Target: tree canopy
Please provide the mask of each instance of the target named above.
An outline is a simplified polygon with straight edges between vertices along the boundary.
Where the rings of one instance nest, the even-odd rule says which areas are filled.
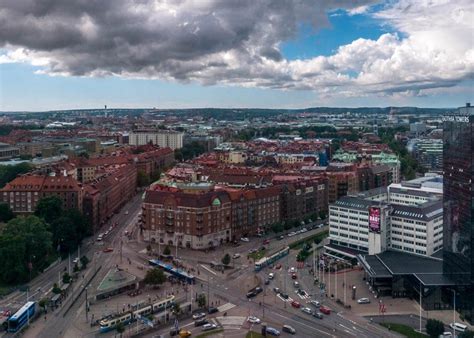
[[[231,258],[229,254],[227,253],[223,256],[222,260],[222,264],[227,266],[228,265],[230,264]]]
[[[155,269],[148,270],[144,279],[144,283],[146,284],[155,285],[159,285],[163,284],[166,280],[166,277],[161,269],[157,268],[153,268]]]
[[[24,174],[32,170],[33,168],[32,164],[26,163],[21,163],[12,166],[8,165],[4,166],[5,165],[0,165],[0,188],[3,188],[6,184],[14,179],[18,176],[22,174]]]
[[[14,213],[12,211],[7,203],[0,203],[0,222],[7,222],[15,217]]]

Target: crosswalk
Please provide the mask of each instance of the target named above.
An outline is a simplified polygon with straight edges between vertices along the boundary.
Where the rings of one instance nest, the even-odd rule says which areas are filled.
[[[278,293],[277,297],[284,302],[292,302],[294,299],[290,297],[287,298],[289,299],[285,299],[279,294]]]
[[[231,303],[227,303],[225,304],[224,304],[218,307],[219,312],[224,312],[229,310],[235,307],[236,305]]]
[[[312,296],[308,295],[305,291],[303,295],[299,293],[296,290],[295,292],[299,297],[301,299],[310,299],[311,297]]]

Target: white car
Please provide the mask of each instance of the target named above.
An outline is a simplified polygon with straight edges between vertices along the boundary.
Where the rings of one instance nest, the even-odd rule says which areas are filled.
[[[218,327],[217,326],[217,325],[213,323],[207,323],[209,324],[204,324],[202,328],[202,331],[207,331],[212,330]]]
[[[357,300],[358,304],[368,304],[370,303],[370,299],[368,298],[361,298]]]
[[[274,277],[274,272],[273,274],[272,272],[268,274],[268,278],[271,279],[275,278]]]
[[[316,300],[310,300],[309,303],[314,306],[317,307],[321,306],[320,305],[320,302]]]
[[[258,318],[254,316],[249,316],[247,319],[247,321],[253,324],[260,324],[261,320]]]
[[[292,267],[290,269],[290,273],[295,273],[296,272],[296,268]]]
[[[247,237],[243,237],[239,239],[243,242],[249,242],[249,239]]]
[[[197,320],[205,317],[206,315],[206,313],[202,312],[198,313],[197,313],[192,316],[193,320]]]
[[[236,259],[240,257],[240,254],[239,253],[235,253],[232,257],[234,259]]]
[[[308,314],[312,314],[312,312],[311,308],[307,307],[304,307],[300,310],[303,310],[301,311]]]

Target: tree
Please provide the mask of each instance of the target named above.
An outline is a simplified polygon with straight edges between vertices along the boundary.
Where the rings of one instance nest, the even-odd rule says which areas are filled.
[[[271,227],[271,228],[274,233],[278,233],[283,231],[284,229],[284,227],[282,223],[277,222],[277,223],[272,224]]]
[[[51,234],[43,220],[35,216],[22,216],[10,220],[5,227],[0,235],[0,255],[1,259],[0,270],[0,282],[7,284],[22,283],[27,281],[38,272],[45,268],[48,263],[48,257],[51,253],[52,243]]]
[[[46,311],[46,307],[48,303],[48,299],[44,298],[42,299],[38,302],[38,306],[41,308],[43,308],[43,311]]]
[[[230,264],[231,258],[231,257],[227,252],[222,259],[221,262],[222,260],[222,264],[226,266]]]
[[[169,246],[165,246],[164,250],[163,251],[163,255],[167,256],[171,254],[171,250],[170,250]]]
[[[291,222],[290,221],[286,221],[284,224],[284,229],[286,230],[290,230],[292,227],[293,226]]]
[[[85,256],[82,256],[80,259],[81,265],[81,269],[85,269],[86,268],[88,263],[89,263],[89,259]]]
[[[119,322],[116,326],[117,333],[121,334],[120,335],[120,337],[122,337],[122,333],[125,332],[125,327],[123,323],[121,322]]]
[[[205,307],[206,303],[206,296],[203,294],[199,294],[197,298],[198,306],[201,308]]]
[[[153,268],[155,269],[148,270],[146,274],[144,279],[144,283],[147,284],[154,285],[154,286],[162,284],[166,281],[166,277],[161,269],[157,268]]]
[[[149,185],[150,183],[150,179],[149,177],[143,170],[139,170],[137,173],[137,185],[140,187],[144,187]]]
[[[320,219],[324,219],[328,216],[327,215],[325,211],[320,211],[319,213],[319,217]]]
[[[172,312],[173,310],[173,312],[176,316],[180,314],[181,310],[179,303],[175,303]]]
[[[429,336],[433,338],[436,338],[444,332],[444,326],[443,322],[440,321],[435,319],[428,319],[427,323],[426,324],[426,331]]]
[[[474,331],[466,330],[468,331],[461,332],[458,334],[458,338],[474,338]]]
[[[55,294],[60,294],[62,292],[57,283],[54,283],[53,285],[52,292]]]
[[[62,281],[65,284],[67,284],[71,282],[71,277],[67,272],[63,274]]]
[[[61,199],[57,196],[49,196],[40,199],[36,207],[35,214],[37,216],[44,219],[49,225],[54,221],[61,217],[63,212],[62,203]]]
[[[15,216],[10,207],[7,203],[0,203],[0,222],[7,222],[14,218]]]
[[[33,168],[32,164],[26,163],[21,163],[16,165],[10,166],[8,165],[4,166],[0,166],[0,188],[3,188],[6,184],[14,179],[20,175],[28,172],[32,170]]]

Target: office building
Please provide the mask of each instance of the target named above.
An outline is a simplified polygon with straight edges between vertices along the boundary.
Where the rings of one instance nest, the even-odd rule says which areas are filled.
[[[460,108],[454,113],[443,117],[443,149],[444,155],[443,160],[444,182],[444,242],[443,271],[448,277],[456,282],[457,288],[456,308],[465,319],[472,323],[474,322],[474,273],[474,190],[474,183],[473,179],[474,169],[474,108],[468,104],[464,107]],[[461,295],[471,295],[465,298]]]
[[[139,146],[148,144],[152,143],[161,147],[168,147],[174,150],[179,149],[183,147],[183,141],[184,133],[172,131],[162,130],[136,130],[129,133],[129,145]]]

